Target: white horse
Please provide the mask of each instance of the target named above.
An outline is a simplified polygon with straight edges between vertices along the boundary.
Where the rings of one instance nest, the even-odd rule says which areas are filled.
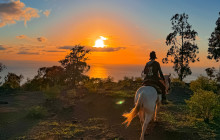
[[[162,95],[161,94],[157,94],[157,92],[155,88],[151,86],[141,86],[137,91],[135,97],[135,107],[129,112],[131,113],[124,113],[123,115],[126,119],[123,123],[123,124],[127,123],[127,127],[129,126],[133,118],[139,115],[140,120],[142,127],[142,131],[141,135],[140,140],[144,140],[144,135],[146,131],[148,125],[151,120],[156,121],[156,119],[157,111],[160,105],[162,99]],[[170,75],[166,75],[164,76],[165,78],[166,88],[167,92],[168,92],[170,85]]]

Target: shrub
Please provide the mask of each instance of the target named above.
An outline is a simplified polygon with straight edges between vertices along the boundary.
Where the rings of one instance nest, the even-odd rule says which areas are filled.
[[[171,81],[171,86],[174,87],[176,86],[184,88],[185,86],[185,82],[182,81],[178,78],[172,78]]]
[[[191,82],[190,85],[190,89],[194,92],[198,92],[196,91],[201,89],[203,90],[212,91],[216,93],[217,91],[217,82],[213,80],[211,80],[208,78],[203,76],[199,76],[197,79],[197,80]]]
[[[30,118],[39,119],[40,118],[44,118],[42,117],[46,116],[47,112],[47,110],[41,106],[33,106],[35,107],[31,107],[28,112],[27,116]]]
[[[209,122],[209,120],[213,118],[215,114],[215,110],[217,109],[219,101],[218,100],[218,95],[211,91],[207,91],[200,89],[201,90],[197,90],[189,100],[185,100],[189,109],[191,115],[196,117],[204,119],[205,122]]]
[[[56,85],[52,87],[48,86],[47,87],[45,90],[42,91],[44,92],[47,99],[52,99],[56,98],[60,95],[62,87],[57,85]]]

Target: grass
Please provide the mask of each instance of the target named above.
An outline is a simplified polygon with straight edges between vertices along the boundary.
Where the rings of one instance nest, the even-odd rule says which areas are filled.
[[[108,96],[119,97],[125,97],[126,98],[127,97],[128,98],[136,96],[135,95],[135,91],[127,90],[120,90],[116,91],[112,91],[109,93],[107,93]]]
[[[27,115],[28,118],[39,119],[45,117],[47,115],[47,111],[44,107],[40,106],[34,106],[30,108]]]
[[[84,135],[87,136],[91,133],[99,135],[98,133],[103,132],[101,133],[107,132],[107,129],[105,125],[104,126],[106,119],[102,118],[90,118],[86,121],[81,123],[73,123],[70,121],[61,121],[57,119],[53,120],[44,120],[38,123],[38,125],[33,128],[29,132],[27,135],[16,138],[19,139],[47,139],[51,138],[66,139],[75,139],[80,138]]]
[[[162,107],[159,112],[158,117],[158,119],[162,122],[166,124],[165,126],[168,130],[169,129],[177,131],[189,132],[190,133],[195,132],[199,135],[201,139],[216,139],[216,137],[219,137],[220,128],[218,124],[216,122],[212,121],[208,124],[203,121],[203,119],[199,119],[189,115],[186,105],[178,105],[170,103],[167,105]]]

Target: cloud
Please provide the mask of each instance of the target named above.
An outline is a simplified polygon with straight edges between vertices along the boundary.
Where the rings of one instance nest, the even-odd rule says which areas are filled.
[[[20,35],[15,37],[18,39],[25,39],[31,41],[36,41],[37,39],[38,42],[42,42],[42,43],[47,41],[47,38],[45,37],[39,37],[35,38],[29,37],[25,35]]]
[[[39,37],[38,36],[37,41],[42,42],[46,42],[47,40],[47,38],[43,37]]]
[[[46,52],[65,52],[65,51],[53,50],[43,50]]]
[[[68,50],[73,48],[75,46],[60,46],[62,47],[58,47],[58,49],[64,49]]]
[[[15,37],[18,39],[22,39],[29,38],[25,35],[20,35]]]
[[[46,10],[42,13],[47,17],[50,15],[51,11],[52,10]]]
[[[110,47],[100,48],[88,46],[84,47],[92,52],[113,52],[118,51],[122,49],[127,49],[124,47]],[[73,48],[75,46],[60,46],[62,47],[58,47],[58,49],[64,49],[68,50]]]
[[[16,54],[18,54],[31,55],[39,55],[41,53],[37,52],[29,52],[25,51],[21,51]]]
[[[3,46],[4,45],[0,45],[0,50],[6,50],[5,46],[4,48]]]
[[[113,47],[115,48],[111,47],[101,48],[90,47],[91,52],[113,52],[118,51],[122,49],[125,49],[125,47]]]
[[[26,7],[24,3],[19,0],[13,0],[15,1],[10,1],[2,3],[0,3],[0,27],[2,27],[6,25],[13,24],[14,24],[18,21],[24,21],[24,25],[26,25],[27,21],[29,21],[33,18],[37,18],[40,17],[38,13],[39,13],[38,9],[33,8],[29,7]]]

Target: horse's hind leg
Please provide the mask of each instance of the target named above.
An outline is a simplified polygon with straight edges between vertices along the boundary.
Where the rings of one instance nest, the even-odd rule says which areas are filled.
[[[154,121],[156,121],[157,112],[158,106],[158,104],[155,105],[154,117]]]
[[[148,125],[151,119],[152,119],[152,115],[154,114],[149,114],[145,113],[145,118],[144,122],[142,126],[142,131],[141,135],[140,140],[144,140],[144,136]]]
[[[141,125],[142,126],[143,126],[144,120],[144,112],[145,111],[141,110],[139,112],[139,117]]]

